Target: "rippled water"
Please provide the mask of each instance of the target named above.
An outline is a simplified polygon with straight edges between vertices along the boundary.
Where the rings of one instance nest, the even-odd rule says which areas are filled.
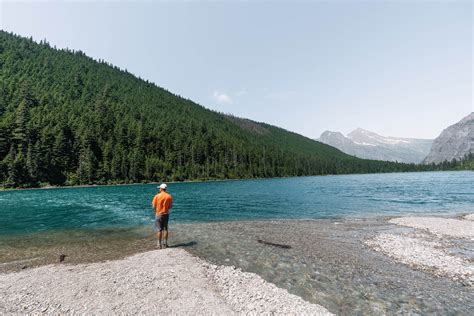
[[[474,172],[426,172],[424,173],[405,173],[308,177],[275,179],[196,183],[174,183],[169,185],[169,190],[175,201],[172,216],[174,222],[203,222],[218,221],[289,218],[294,219],[313,219],[355,217],[364,217],[418,213],[458,213],[472,210],[474,203]],[[150,205],[153,196],[156,192],[156,185],[130,185],[121,186],[14,191],[0,192],[0,235],[20,234],[68,229],[88,229],[118,227],[136,227],[150,224],[154,215]]]
[[[397,231],[404,229],[384,223],[383,216],[410,214],[445,214],[474,213],[474,172],[432,172],[427,173],[412,173],[313,177],[197,183],[173,183],[168,187],[175,200],[170,221],[172,245],[182,247],[215,263],[234,265],[248,271],[257,273],[266,279],[309,301],[320,304],[337,314],[424,314],[431,313],[468,315],[473,308],[474,294],[471,288],[445,278],[439,278],[394,262],[386,257],[370,250],[362,242],[380,231]],[[119,258],[138,251],[153,249],[154,243],[151,226],[153,215],[150,204],[157,185],[123,186],[34,190],[0,192],[0,272],[20,269],[57,261],[59,254],[67,254],[66,262],[75,263]],[[292,247],[288,249],[262,244],[259,240],[284,244]],[[467,257],[473,257],[472,243],[467,243],[462,250],[468,252]]]

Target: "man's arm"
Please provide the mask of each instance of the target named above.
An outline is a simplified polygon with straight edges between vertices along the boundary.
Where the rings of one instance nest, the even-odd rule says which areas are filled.
[[[153,197],[152,206],[155,211],[156,210],[157,202],[157,196],[155,195],[154,199]]]

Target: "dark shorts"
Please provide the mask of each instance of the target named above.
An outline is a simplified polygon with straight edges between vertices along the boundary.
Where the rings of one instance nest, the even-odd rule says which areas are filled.
[[[157,231],[161,232],[162,230],[166,230],[167,232],[168,228],[169,214],[165,214],[167,215],[156,215],[155,218],[155,227]]]

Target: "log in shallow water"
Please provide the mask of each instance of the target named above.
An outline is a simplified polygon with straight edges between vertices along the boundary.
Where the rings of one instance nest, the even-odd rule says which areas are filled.
[[[271,246],[287,249],[289,249],[292,247],[288,245],[275,243],[269,242],[263,240],[257,239],[258,243],[259,243]]]

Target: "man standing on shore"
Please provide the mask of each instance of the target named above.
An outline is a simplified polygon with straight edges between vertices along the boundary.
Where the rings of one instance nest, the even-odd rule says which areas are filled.
[[[172,196],[166,192],[167,188],[167,185],[163,183],[158,188],[160,189],[160,193],[155,195],[152,202],[152,206],[155,211],[155,226],[157,230],[156,236],[157,240],[157,249],[168,248],[168,230],[169,210],[171,209],[173,201]],[[164,240],[164,243],[162,243],[162,236]]]

